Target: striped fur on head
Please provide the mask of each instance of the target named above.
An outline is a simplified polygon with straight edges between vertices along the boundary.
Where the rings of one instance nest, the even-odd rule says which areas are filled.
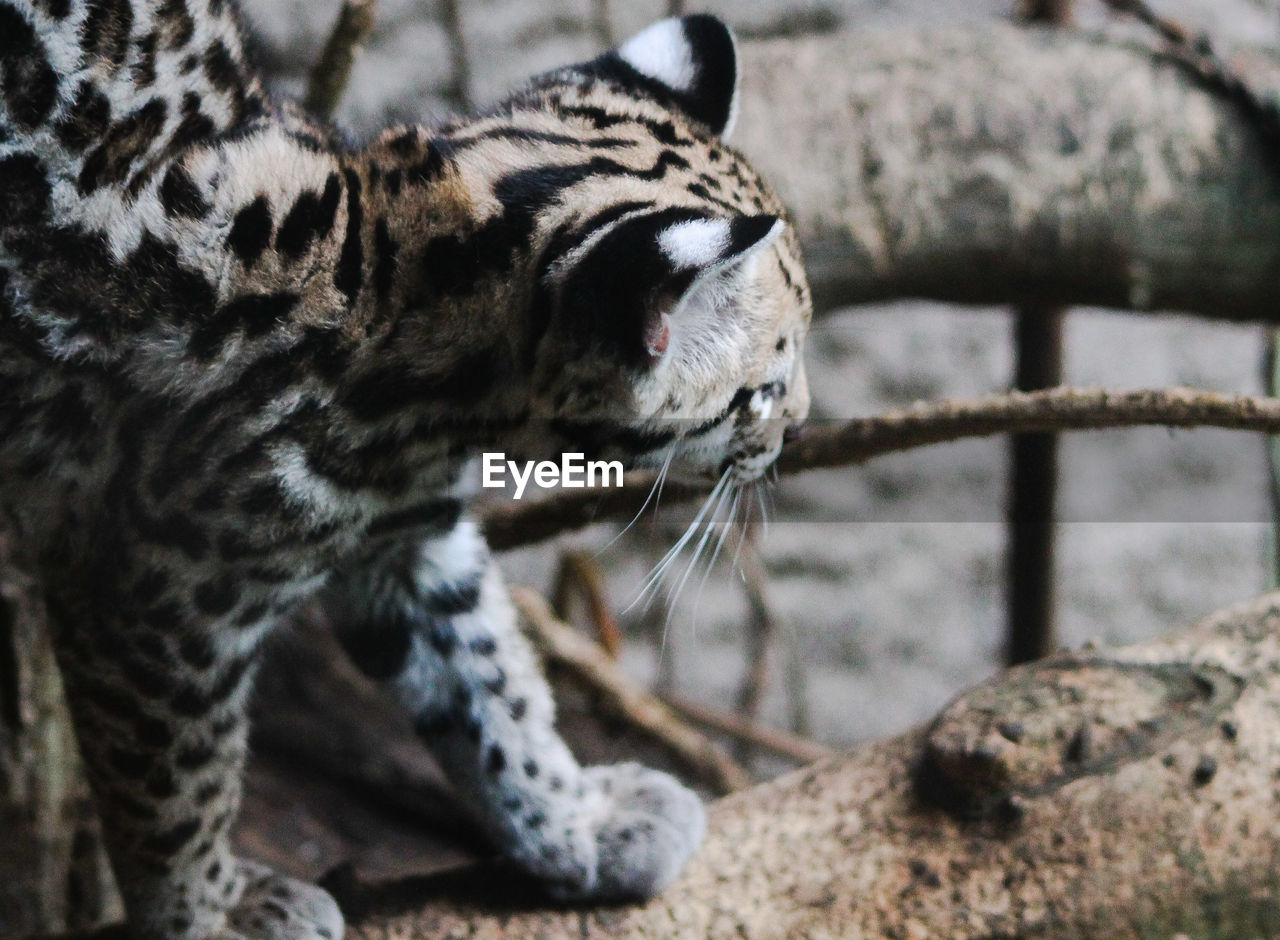
[[[492,207],[484,227],[499,233],[467,255],[512,270],[525,284],[520,324],[512,324],[528,355],[532,423],[521,441],[528,452],[568,446],[642,465],[660,465],[674,451],[674,467],[717,475],[728,465],[740,480],[758,477],[777,454],[786,427],[805,418],[808,396],[801,353],[812,306],[796,241],[779,198],[724,139],[738,113],[736,57],[731,33],[713,17],[694,16],[660,22],[597,60],[547,74],[478,119],[458,125],[444,136],[446,153],[474,207]]]

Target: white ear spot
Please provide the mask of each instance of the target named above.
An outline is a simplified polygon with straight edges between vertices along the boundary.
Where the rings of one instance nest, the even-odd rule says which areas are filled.
[[[721,260],[730,243],[730,222],[725,219],[695,219],[671,225],[658,236],[659,246],[671,261],[675,269],[704,268]]]
[[[729,115],[719,135],[722,140],[728,140],[735,129],[739,115],[740,105],[740,96],[738,92],[739,81],[735,77],[735,84],[733,96],[731,100]]]
[[[618,55],[639,72],[677,91],[687,91],[692,88],[696,75],[696,68],[693,56],[693,50],[685,37],[680,19],[667,19],[658,22],[631,38],[618,49]]]

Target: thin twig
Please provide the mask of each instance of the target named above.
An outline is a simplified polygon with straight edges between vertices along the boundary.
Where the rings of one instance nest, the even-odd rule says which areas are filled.
[[[1018,18],[1029,22],[1046,23],[1061,25],[1069,24],[1072,20],[1072,8],[1073,0],[1019,0],[1015,14]]]
[[[449,40],[449,47],[451,63],[451,78],[449,86],[445,90],[445,95],[454,107],[462,111],[469,111],[473,107],[472,90],[472,72],[469,53],[458,0],[442,0],[442,13],[443,25]]]
[[[655,475],[645,472],[634,472],[625,476],[623,487],[609,490],[565,492],[553,497],[525,503],[495,503],[484,511],[482,517],[487,543],[495,550],[504,550],[542,541],[562,532],[577,530],[597,522],[618,518],[629,513],[632,517],[639,511],[654,483]],[[668,480],[663,485],[663,505],[706,496],[709,485]]]
[[[586,605],[588,618],[601,646],[613,661],[621,655],[622,635],[617,620],[608,601],[603,574],[598,563],[589,553],[575,550],[562,551],[552,593],[552,605],[561,618],[568,623],[573,594],[580,596]]]
[[[759,547],[759,525],[752,521],[747,523],[737,555],[738,564],[750,612],[748,624],[748,666],[739,690],[738,713],[751,720],[758,719],[768,674],[767,657],[770,646],[781,638],[783,655],[782,676],[787,700],[790,731],[803,736],[810,728],[806,665],[797,648],[798,637],[793,625],[778,617],[768,593],[769,576]],[[741,751],[735,753],[741,761],[745,759],[745,752]]]
[[[806,738],[811,734],[812,726],[807,663],[801,648],[801,635],[792,622],[786,621],[782,647],[784,656],[782,668],[783,672],[783,682],[787,695],[789,729],[795,735]]]
[[[614,45],[617,40],[609,0],[594,0],[592,7],[592,29],[601,45],[607,47]]]
[[[553,665],[564,670],[598,696],[605,708],[662,745],[683,765],[716,792],[722,794],[750,786],[755,781],[748,771],[729,757],[712,741],[688,725],[668,707],[625,675],[598,645],[585,638],[556,618],[545,598],[529,588],[513,586],[510,595],[522,615],[534,644]]]
[[[309,72],[305,100],[306,107],[316,115],[328,119],[334,114],[347,85],[355,60],[374,27],[376,20],[376,0],[345,0],[322,53]]]
[[[1280,117],[1275,104],[1253,90],[1243,76],[1218,55],[1206,33],[1194,35],[1180,23],[1157,13],[1141,0],[1102,0],[1106,5],[1117,12],[1131,16],[1156,31],[1172,48],[1179,61],[1191,69],[1205,85],[1233,101],[1240,107],[1263,139],[1274,151],[1280,147]],[[1273,588],[1280,583],[1280,438],[1273,436],[1268,439],[1266,450],[1271,514],[1269,581]],[[1273,327],[1267,331],[1262,366],[1263,386],[1267,395],[1275,396],[1280,375],[1277,371],[1277,355],[1280,351],[1280,331]]]
[[[742,545],[738,555],[749,612],[746,628],[747,665],[740,683],[736,703],[736,712],[749,722],[758,721],[768,679],[768,654],[776,633],[777,623],[767,596],[768,576],[759,551],[757,526],[749,522],[742,535]],[[738,760],[748,762],[751,756],[750,741],[740,739],[734,753]]]
[[[833,756],[836,752],[813,740],[755,722],[738,715],[731,714],[676,693],[664,693],[660,698],[690,721],[724,735],[753,745],[799,764],[807,764]]]
[[[778,463],[782,473],[859,463],[883,454],[965,438],[1034,431],[1092,430],[1149,425],[1189,428],[1212,427],[1273,433],[1280,429],[1280,399],[1224,394],[1209,390],[1180,387],[1140,390],[1085,389],[1061,387],[1035,392],[1011,392],[978,399],[925,403],[866,419],[856,419],[826,432],[814,432],[783,453]]]
[[[1177,61],[1184,65],[1208,87],[1240,107],[1264,141],[1273,151],[1280,150],[1280,114],[1275,103],[1260,95],[1216,50],[1205,32],[1194,33],[1176,20],[1158,13],[1144,0],[1101,0],[1106,6],[1118,13],[1130,16],[1155,31],[1170,47]]]
[[[1175,46],[1194,51],[1193,42],[1203,41],[1202,37],[1194,37],[1188,29],[1176,20],[1158,13],[1144,0],[1102,0],[1103,3],[1117,13],[1130,16],[1154,30],[1164,39]]]
[[[1035,392],[1011,392],[978,399],[926,403],[813,431],[783,451],[777,465],[783,474],[860,464],[878,456],[966,438],[1035,431],[1092,430],[1150,425],[1187,428],[1214,427],[1272,434],[1280,433],[1280,399],[1235,395],[1182,387],[1127,391],[1065,387]],[[565,493],[529,504],[496,504],[483,515],[488,544],[499,551],[535,542],[597,522],[636,515],[655,481],[651,473],[628,474],[621,489]],[[663,504],[705,496],[710,485],[667,480],[663,490]]]

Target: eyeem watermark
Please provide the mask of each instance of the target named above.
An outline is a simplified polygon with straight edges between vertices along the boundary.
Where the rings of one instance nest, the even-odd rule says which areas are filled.
[[[482,458],[482,488],[505,488],[508,471],[515,483],[514,499],[520,499],[531,478],[539,487],[581,488],[598,486],[609,487],[622,487],[624,465],[619,461],[586,461],[584,453],[562,453],[559,464],[553,461],[525,461],[523,467],[515,461],[507,460],[504,453],[483,453]]]

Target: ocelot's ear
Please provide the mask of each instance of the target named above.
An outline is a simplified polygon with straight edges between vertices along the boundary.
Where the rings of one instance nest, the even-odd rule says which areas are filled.
[[[580,342],[616,357],[622,365],[642,370],[654,368],[680,346],[682,339],[712,325],[694,322],[699,317],[722,315],[715,310],[725,292],[714,288],[727,283],[782,232],[786,224],[776,216],[767,214],[715,217],[692,209],[672,208],[624,219],[602,236],[566,256],[550,275],[557,281],[558,320]]]
[[[728,137],[737,116],[737,58],[733,36],[727,27],[714,16],[700,14],[659,21],[583,68],[587,71],[603,75],[626,87],[651,96],[705,124],[718,136]]]

